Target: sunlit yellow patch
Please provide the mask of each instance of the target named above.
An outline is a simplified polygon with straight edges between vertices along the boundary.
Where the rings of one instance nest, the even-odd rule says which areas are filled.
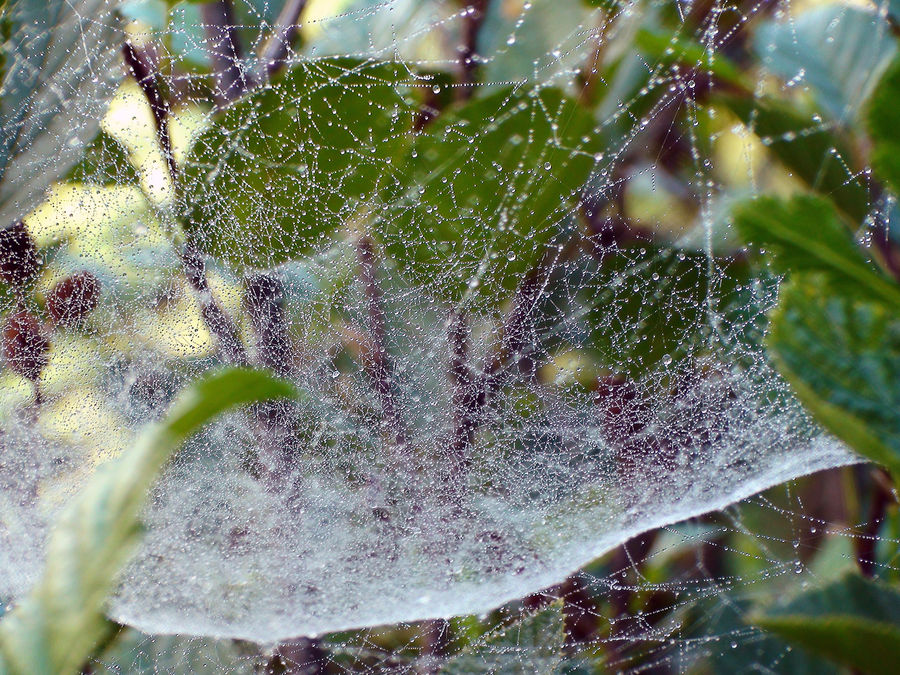
[[[95,249],[111,224],[133,219],[147,214],[146,201],[138,188],[131,186],[102,186],[71,184],[64,184],[53,187],[47,199],[25,218],[30,232],[40,246],[61,239],[70,239],[72,250],[87,251]]]
[[[96,464],[121,453],[131,441],[131,433],[121,416],[109,405],[103,396],[91,387],[70,388],[64,395],[49,398],[42,408],[39,420],[42,437],[72,446],[91,449],[89,461]]]
[[[151,310],[136,320],[136,334],[145,344],[156,352],[174,358],[197,358],[209,355],[214,351],[215,345],[201,316],[198,302],[193,293],[183,288],[173,302],[157,310]]]
[[[303,26],[302,30],[304,38],[308,40],[314,39],[322,33],[324,29],[323,23],[329,19],[337,16],[351,4],[351,0],[310,0],[304,10],[304,15],[302,19]]]

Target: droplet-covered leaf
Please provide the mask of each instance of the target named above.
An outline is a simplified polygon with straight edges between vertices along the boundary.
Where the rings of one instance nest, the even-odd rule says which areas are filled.
[[[896,414],[900,401],[900,322],[895,309],[879,302],[860,299],[850,291],[845,295],[827,295],[820,291],[826,285],[820,275],[799,275],[783,290],[779,308],[772,318],[768,344],[780,371],[788,380],[800,399],[824,427],[859,453],[894,470],[900,469],[900,419]]]
[[[781,272],[826,271],[826,277],[835,287],[849,295],[864,295],[900,307],[900,286],[878,269],[873,261],[866,256],[832,206],[826,200],[811,196],[797,196],[786,202],[769,196],[740,204],[735,211],[735,221],[743,238],[774,253],[776,266]]]
[[[838,662],[855,670],[873,675],[891,675],[900,661],[900,591],[887,584],[852,574],[823,588],[811,590],[800,595],[784,606],[775,609],[755,620],[757,624],[790,642],[804,647],[811,652]]]
[[[387,162],[406,140],[416,109],[409,89],[414,80],[408,69],[399,64],[372,63],[345,58],[314,60],[300,64],[269,86],[263,87],[225,110],[194,143],[181,179],[185,225],[192,237],[209,253],[240,265],[268,267],[310,252],[329,233],[367,215],[378,187],[400,179]]]
[[[591,117],[556,89],[504,90],[444,113],[417,138],[407,162],[409,169],[401,178],[400,187],[380,225],[389,254],[417,281],[426,283],[437,294],[457,301],[469,294],[490,301],[507,297],[546,251],[546,246],[561,237],[574,204],[578,203],[582,187],[594,164],[595,137]]]

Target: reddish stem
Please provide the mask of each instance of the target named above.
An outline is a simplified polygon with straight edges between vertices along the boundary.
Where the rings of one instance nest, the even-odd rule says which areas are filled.
[[[260,67],[265,73],[260,79],[269,80],[285,63],[291,49],[301,34],[299,21],[307,4],[307,0],[286,0],[277,19],[272,33],[264,45],[260,57],[261,63]]]
[[[396,400],[393,383],[393,366],[386,348],[386,326],[383,296],[378,280],[373,242],[368,236],[362,236],[357,245],[357,253],[359,264],[359,273],[367,303],[368,322],[369,352],[365,367],[375,390],[382,413],[382,420],[393,445],[399,448],[404,448],[408,442],[407,430]]]
[[[201,11],[208,41],[208,48],[216,79],[217,90],[216,95],[220,103],[227,103],[237,99],[255,86],[254,80],[245,70],[242,49],[237,31],[234,9],[231,0],[215,0],[201,5]]]

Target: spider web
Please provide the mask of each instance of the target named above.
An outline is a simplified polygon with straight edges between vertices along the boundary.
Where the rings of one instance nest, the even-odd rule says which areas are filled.
[[[486,2],[473,53],[460,51],[475,12],[458,2],[310,2],[303,17],[300,42],[284,54],[286,72],[232,103],[234,87],[263,76],[263,54],[281,5],[238,3],[232,28],[248,54],[228,79],[207,76],[227,54],[198,5],[130,2],[122,37],[146,48],[174,105],[169,132],[179,180],[175,190],[156,144],[152,111],[134,80],[124,80],[101,126],[109,140],[25,220],[47,264],[37,295],[66,273],[89,268],[103,283],[103,301],[84,329],[57,334],[37,413],[23,380],[4,373],[1,594],[15,601],[39,574],[47,524],[97,464],[121,452],[189,380],[229,360],[204,314],[211,296],[234,318],[248,358],[296,382],[301,400],[226,416],[185,446],[154,490],[144,542],[111,604],[111,616],[129,627],[117,652],[96,662],[112,672],[248,672],[260,665],[260,642],[290,661],[364,672],[457,668],[457,672],[548,672],[552,667],[587,668],[598,658],[613,670],[686,670],[703,663],[789,670],[796,655],[743,622],[755,598],[842,570],[866,525],[848,511],[810,512],[803,495],[860,467],[788,481],[858,461],[809,419],[764,355],[765,314],[776,303],[779,279],[753,263],[731,229],[729,205],[784,180],[764,148],[791,138],[757,138],[747,126],[707,103],[718,87],[717,55],[745,49],[765,65],[752,73],[756,89],[820,96],[827,117],[810,117],[810,133],[853,117],[894,47],[870,36],[876,13],[834,5],[798,15],[765,3],[715,3],[705,11],[684,3],[497,2]],[[856,63],[827,79],[802,58],[800,46],[824,27],[858,48]],[[568,648],[547,651],[552,626],[512,639],[512,618],[547,611],[557,608]],[[199,247],[211,290],[191,289],[177,252],[184,241]],[[445,656],[468,641],[469,664]],[[572,647],[579,611],[587,635]],[[702,47],[672,58],[686,39]],[[846,182],[866,183],[846,166]]]

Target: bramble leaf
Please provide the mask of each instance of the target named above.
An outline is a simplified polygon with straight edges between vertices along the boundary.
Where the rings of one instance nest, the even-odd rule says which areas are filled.
[[[735,222],[744,240],[763,246],[774,253],[774,263],[780,272],[823,271],[828,273],[824,279],[848,296],[863,295],[900,308],[900,285],[888,277],[866,256],[832,206],[824,199],[812,196],[796,196],[787,202],[771,197],[763,197],[745,202],[737,206],[734,213]]]
[[[824,295],[821,291],[823,282],[821,275],[804,274],[795,276],[783,289],[780,305],[772,317],[768,345],[779,370],[789,382],[800,400],[824,427],[860,454],[885,466],[900,477],[900,419],[896,414],[900,401],[900,322],[895,309],[878,302],[848,295]]]
[[[787,606],[770,612],[754,621],[759,626],[809,650],[862,672],[874,675],[887,675],[896,672],[896,666],[900,659],[900,592],[886,584],[852,574],[823,588],[809,591],[792,600]]]
[[[0,671],[25,675],[49,675],[79,672],[93,650],[111,636],[114,626],[103,616],[106,597],[114,590],[117,574],[140,537],[140,513],[150,488],[159,472],[183,441],[218,414],[239,405],[268,399],[294,396],[293,387],[262,372],[244,369],[229,369],[204,378],[182,392],[163,421],[150,427],[134,447],[118,458],[101,467],[85,490],[63,514],[50,537],[43,576],[31,592],[0,624]]]
[[[402,177],[398,192],[390,197],[391,209],[379,222],[388,253],[416,280],[427,284],[439,295],[457,302],[467,296],[489,302],[508,297],[526,271],[530,270],[546,251],[546,247],[566,230],[565,220],[594,164],[595,137],[591,116],[556,89],[532,89],[520,92],[507,89],[445,112],[418,137],[407,160],[409,169]]]

